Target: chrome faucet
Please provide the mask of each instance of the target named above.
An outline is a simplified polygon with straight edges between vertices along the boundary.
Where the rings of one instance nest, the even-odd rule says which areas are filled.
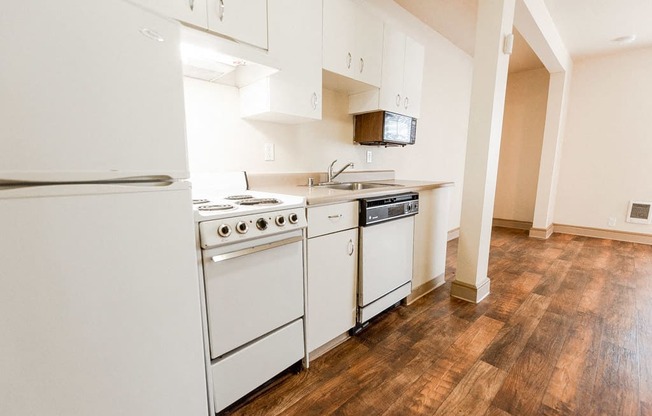
[[[328,179],[327,183],[333,183],[333,180],[345,170],[350,167],[354,169],[354,163],[350,162],[341,169],[335,173],[333,173],[333,167],[337,160],[334,160],[330,165],[328,169]]]

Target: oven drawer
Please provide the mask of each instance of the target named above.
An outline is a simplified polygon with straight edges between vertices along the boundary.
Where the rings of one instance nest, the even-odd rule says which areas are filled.
[[[216,358],[232,350],[272,331],[302,316],[304,312],[303,240],[300,233],[289,233],[273,242],[267,241],[252,249],[242,249],[234,251],[224,248],[203,251],[203,260],[211,358]]]
[[[215,401],[215,412],[220,411],[304,357],[303,319],[299,319],[263,338],[224,358],[211,366]]]
[[[308,228],[308,237],[310,238],[343,230],[358,227],[358,201],[315,207],[307,208]]]

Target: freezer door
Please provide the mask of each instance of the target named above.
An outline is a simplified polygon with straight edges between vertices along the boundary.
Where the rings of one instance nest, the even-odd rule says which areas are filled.
[[[31,190],[0,191],[0,411],[0,415],[62,415],[73,416],[158,415],[207,415],[208,411],[199,294],[199,285],[189,190],[184,183],[169,187],[142,188],[77,186],[53,186]]]
[[[65,181],[78,181],[152,175],[165,175],[177,178],[187,178],[184,103],[180,56],[178,23],[161,18],[121,0],[102,1],[66,0],[51,1],[23,0],[3,3],[0,21],[0,147],[0,180]]]

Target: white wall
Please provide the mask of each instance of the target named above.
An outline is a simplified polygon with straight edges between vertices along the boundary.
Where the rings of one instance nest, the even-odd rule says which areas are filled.
[[[545,121],[548,94],[549,72],[542,68],[509,74],[507,86],[500,156],[493,217],[503,219],[529,222],[533,221],[534,210]]]
[[[348,96],[329,90],[323,90],[323,120],[297,125],[287,125],[239,119],[238,89],[185,78],[185,92],[190,163],[192,171],[218,171],[245,170],[251,172],[285,172],[324,171],[332,160],[339,159],[338,166],[350,161],[355,162],[356,170],[395,169],[397,178],[405,179],[454,181],[456,186],[451,195],[451,212],[448,229],[458,228],[459,224],[472,69],[472,58],[390,0],[368,0],[368,9],[402,30],[426,47],[421,115],[418,124],[416,145],[400,148],[364,147],[353,143],[352,117],[347,114]],[[265,143],[274,143],[276,152],[276,160],[268,163],[263,160]],[[367,150],[373,150],[373,164],[365,163]]]
[[[648,48],[614,55],[590,58],[576,62],[574,68],[557,197],[554,223],[644,233],[652,233],[652,226],[624,223],[629,199],[652,200],[652,78],[649,73],[652,66],[652,48]],[[616,217],[616,226],[612,228],[608,226],[609,217]]]

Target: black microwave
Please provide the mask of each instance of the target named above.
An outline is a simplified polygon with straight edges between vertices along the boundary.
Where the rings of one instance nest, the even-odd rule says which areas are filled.
[[[378,111],[374,112],[356,115],[354,120],[355,124],[355,135],[354,140],[360,144],[369,145],[381,145],[390,146],[395,145],[402,146],[415,143],[417,119],[412,117],[386,111]]]

